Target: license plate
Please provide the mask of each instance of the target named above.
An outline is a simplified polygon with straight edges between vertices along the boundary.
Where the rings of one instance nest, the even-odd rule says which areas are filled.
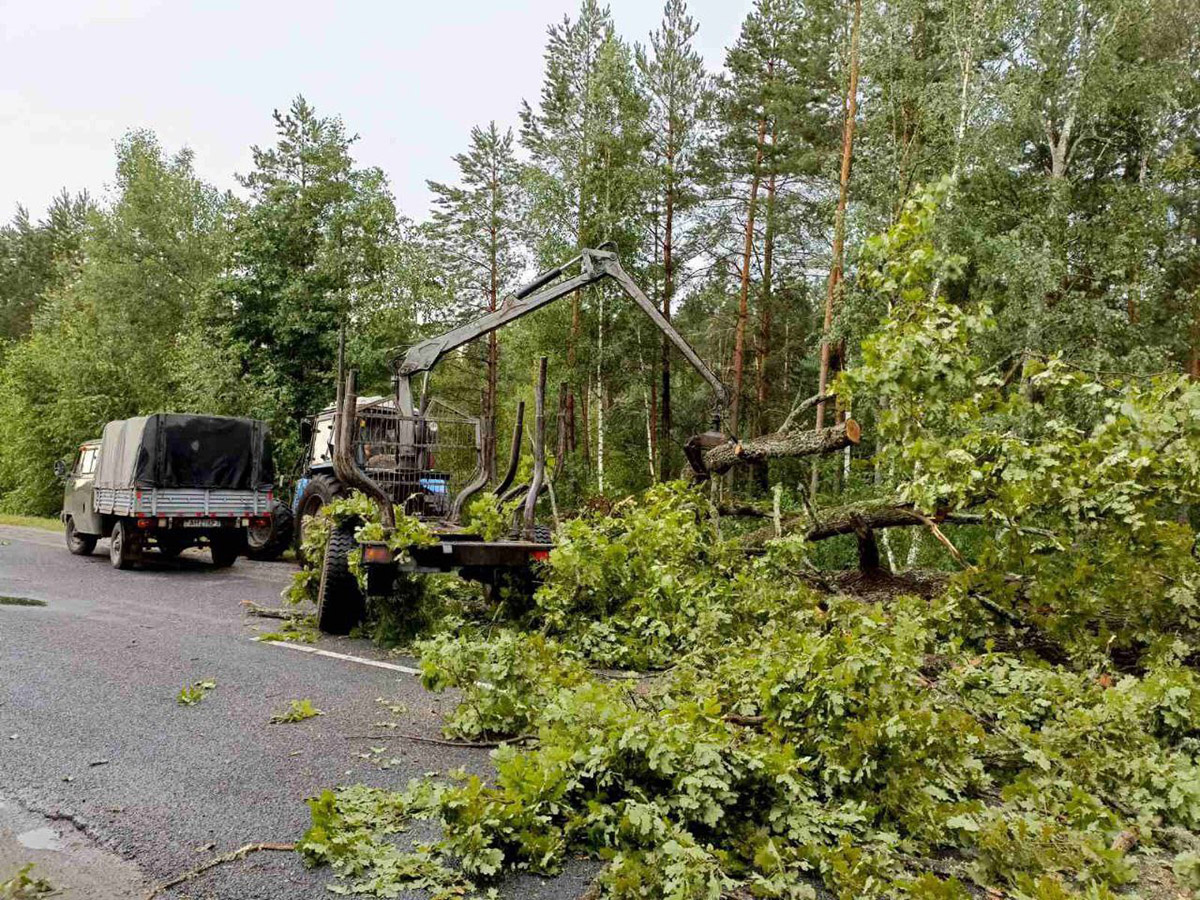
[[[221,521],[214,519],[183,519],[180,527],[189,528],[221,528]]]

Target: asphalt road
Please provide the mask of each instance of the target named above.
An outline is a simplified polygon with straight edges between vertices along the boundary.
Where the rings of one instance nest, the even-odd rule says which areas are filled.
[[[231,570],[214,570],[198,551],[136,571],[118,572],[109,566],[105,541],[89,559],[69,556],[59,534],[0,526],[0,883],[29,860],[69,898],[143,897],[150,888],[249,842],[293,842],[309,824],[305,799],[338,784],[361,783],[400,787],[411,777],[463,767],[483,774],[491,770],[487,752],[422,744],[398,738],[361,739],[355,736],[383,732],[374,722],[397,720],[399,731],[437,737],[441,713],[454,701],[424,691],[412,675],[253,641],[256,632],[273,630],[279,622],[244,615],[243,601],[275,606],[293,566],[240,560]],[[263,852],[220,867],[158,896],[238,900],[327,896],[328,872],[307,870],[294,853]],[[582,864],[558,879],[523,878],[502,886],[506,897],[565,898],[578,896],[591,874]],[[298,724],[268,725],[271,715],[306,697],[325,714]],[[337,652],[379,659],[383,655],[364,641],[325,638],[317,645]],[[211,679],[217,686],[196,706],[183,707],[175,700],[183,685]],[[3,601],[14,596],[46,604],[17,607]],[[380,698],[404,707],[398,715],[383,707]],[[379,758],[399,761],[384,770]]]

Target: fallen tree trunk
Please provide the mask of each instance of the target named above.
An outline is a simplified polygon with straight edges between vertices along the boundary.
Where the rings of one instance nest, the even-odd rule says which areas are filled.
[[[802,530],[806,541],[820,541],[841,535],[856,534],[864,529],[869,530],[934,524],[951,524],[974,525],[985,524],[985,520],[980,516],[963,513],[940,513],[925,515],[910,504],[899,504],[885,501],[854,504],[819,511],[817,515],[794,516],[783,522],[783,533]],[[745,541],[750,544],[760,543],[775,536],[773,529],[760,529],[745,536]],[[1054,536],[1050,531],[1021,528],[1025,532],[1046,536]],[[741,515],[755,515],[750,512],[740,512]]]
[[[834,453],[848,446],[858,444],[861,438],[861,428],[852,418],[840,424],[813,432],[802,430],[795,430],[764,435],[743,441],[731,440],[709,448],[702,455],[703,466],[707,473],[715,475],[723,474],[738,465],[753,465],[775,458],[790,458]]]
[[[884,502],[854,504],[823,510],[815,516],[809,515],[795,516],[783,522],[782,529],[784,533],[802,531],[806,540],[819,541],[837,536],[894,527],[920,525],[925,520],[909,505]],[[774,529],[763,528],[750,533],[743,539],[749,544],[754,545],[775,537]]]

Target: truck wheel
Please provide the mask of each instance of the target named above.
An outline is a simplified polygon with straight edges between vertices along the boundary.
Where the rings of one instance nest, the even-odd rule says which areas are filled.
[[[233,536],[215,535],[210,538],[210,552],[213,565],[218,568],[226,568],[232,566],[240,555],[244,546],[244,536],[239,532]]]
[[[294,525],[294,544],[297,560],[303,565],[306,561],[303,554],[302,546],[307,523],[326,505],[345,494],[345,487],[334,477],[327,474],[317,474],[312,477],[305,487],[297,504]]]
[[[118,520],[113,527],[110,537],[110,562],[114,568],[122,570],[130,569],[140,557],[141,543],[140,535],[133,529],[129,527],[129,523],[123,520]]]
[[[278,501],[272,504],[270,526],[256,528],[252,526],[247,533],[247,558],[264,561],[276,561],[293,542],[293,517],[290,507]]]
[[[98,538],[93,535],[82,534],[76,531],[73,517],[67,519],[65,533],[66,541],[70,554],[81,556],[87,556],[92,554],[96,545]]]
[[[322,632],[339,635],[347,634],[365,618],[365,598],[349,565],[351,554],[357,550],[358,545],[354,535],[360,523],[352,519],[337,525],[331,532],[323,565],[317,601],[317,625]]]

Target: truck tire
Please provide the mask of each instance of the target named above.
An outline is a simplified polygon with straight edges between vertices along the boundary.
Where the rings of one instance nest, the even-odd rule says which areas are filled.
[[[120,570],[128,570],[141,558],[141,539],[136,529],[130,528],[129,522],[119,518],[114,525],[110,535],[110,561],[113,567]]]
[[[294,547],[297,559],[303,566],[306,561],[303,554],[302,545],[307,520],[318,513],[320,509],[346,493],[344,486],[332,475],[322,473],[312,476],[302,492],[297,504],[293,532]]]
[[[232,566],[243,551],[245,544],[245,535],[239,531],[229,535],[214,535],[210,537],[210,552],[213,566],[217,568],[226,568]]]
[[[338,524],[331,532],[323,564],[317,602],[317,626],[323,633],[339,635],[347,634],[364,619],[366,608],[365,597],[349,565],[351,554],[357,550],[358,545],[354,535],[360,523],[352,519]]]
[[[553,543],[553,536],[551,528],[547,525],[535,524],[533,530],[532,541],[538,543],[544,543],[548,544]],[[524,540],[524,534],[523,527],[518,527],[509,533],[509,539],[516,541]]]
[[[251,559],[261,561],[273,561],[278,559],[293,542],[293,517],[291,509],[285,504],[276,501],[272,505],[269,529],[256,529],[252,527],[247,531],[247,549],[246,556]]]
[[[90,556],[94,550],[98,539],[95,535],[82,534],[76,531],[73,517],[66,520],[65,533],[66,543],[70,553],[80,556]]]

